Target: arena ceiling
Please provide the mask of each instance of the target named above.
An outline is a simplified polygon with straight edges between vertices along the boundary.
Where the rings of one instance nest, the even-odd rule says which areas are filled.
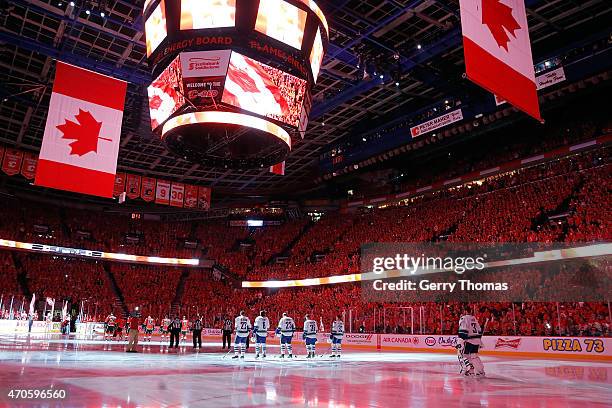
[[[306,137],[296,142],[287,163],[285,177],[270,174],[267,169],[241,170],[214,169],[187,162],[174,156],[151,134],[146,99],[146,87],[150,74],[145,58],[142,12],[143,0],[77,0],[70,2],[55,0],[1,0],[0,63],[0,143],[34,151],[40,149],[56,59],[112,75],[130,82],[127,99],[119,161],[120,170],[210,186],[219,193],[262,195],[290,191],[307,184],[317,175],[317,158],[329,144],[377,119],[402,115],[465,91],[470,85],[462,78],[463,66],[458,0],[317,0],[330,22],[330,46],[314,96],[314,108]],[[526,0],[535,61],[568,43],[573,32],[589,33],[610,16],[609,0]],[[387,75],[382,80],[373,72],[377,70]],[[368,67],[368,79],[363,76],[364,64]]]

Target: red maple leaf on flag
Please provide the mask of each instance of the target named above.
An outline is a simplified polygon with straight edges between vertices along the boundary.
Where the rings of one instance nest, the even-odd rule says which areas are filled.
[[[79,109],[79,113],[75,117],[78,123],[66,119],[64,124],[55,127],[63,133],[62,139],[75,140],[69,144],[71,148],[71,155],[75,155],[82,156],[90,152],[97,153],[99,139],[110,141],[113,139],[104,138],[99,136],[102,124],[96,120],[90,112]]]
[[[512,15],[512,8],[500,2],[500,0],[482,0],[482,23],[486,25],[489,29],[498,45],[508,51],[508,44],[510,40],[509,34],[516,38],[515,31],[521,29],[521,27]]]

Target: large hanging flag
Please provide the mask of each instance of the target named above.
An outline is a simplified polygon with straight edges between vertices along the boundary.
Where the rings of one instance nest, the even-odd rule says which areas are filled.
[[[524,0],[460,0],[460,10],[467,78],[505,100],[524,112],[541,121],[527,20]]]
[[[126,82],[57,61],[56,74],[49,109],[35,180],[36,185],[104,197],[112,198],[118,155],[125,96],[127,86]]]

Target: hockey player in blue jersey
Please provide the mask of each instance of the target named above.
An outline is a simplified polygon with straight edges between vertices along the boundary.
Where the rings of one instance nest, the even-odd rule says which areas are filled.
[[[267,332],[270,327],[270,323],[268,317],[266,317],[266,311],[260,311],[260,316],[257,316],[254,322],[253,331],[254,336],[255,334],[255,342],[256,358],[260,358],[260,354],[264,359],[266,356],[266,344]]]
[[[331,334],[331,349],[332,353],[330,357],[335,358],[335,357],[340,358],[341,356],[341,343],[343,338],[344,332],[344,324],[340,317],[341,316],[336,316],[334,322],[332,323]]]
[[[247,339],[252,328],[251,326],[250,319],[244,315],[244,311],[240,311],[239,317],[236,317],[234,326],[236,334],[234,348],[234,354],[233,359],[244,358],[246,346]]]
[[[292,339],[296,328],[294,320],[285,312],[279,322],[275,332],[277,336],[280,335],[280,341],[281,353],[280,358],[284,358],[287,351],[288,358],[293,358],[292,349]]]
[[[317,329],[317,324],[315,320],[311,320],[308,314],[305,317],[303,332],[303,339],[305,342],[307,353],[307,358],[315,358],[315,352],[317,337],[316,339]]]

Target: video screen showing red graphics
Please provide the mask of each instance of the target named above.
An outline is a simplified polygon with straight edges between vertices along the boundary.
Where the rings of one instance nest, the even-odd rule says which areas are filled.
[[[216,28],[231,27],[235,27],[236,5],[236,0],[181,0],[181,7],[180,30]]]
[[[169,65],[148,88],[149,106],[152,130],[155,130],[160,126],[176,111],[185,104],[184,94],[182,80],[180,57],[176,57]]]
[[[147,57],[151,55],[155,50],[167,36],[166,14],[165,7],[165,0],[162,0],[145,22],[146,47]]]
[[[304,80],[235,52],[232,52],[223,95],[222,102],[284,123],[294,127],[299,125],[307,84]]]
[[[307,16],[307,12],[297,7],[282,0],[260,0],[255,29],[257,31],[297,49],[301,50]]]

